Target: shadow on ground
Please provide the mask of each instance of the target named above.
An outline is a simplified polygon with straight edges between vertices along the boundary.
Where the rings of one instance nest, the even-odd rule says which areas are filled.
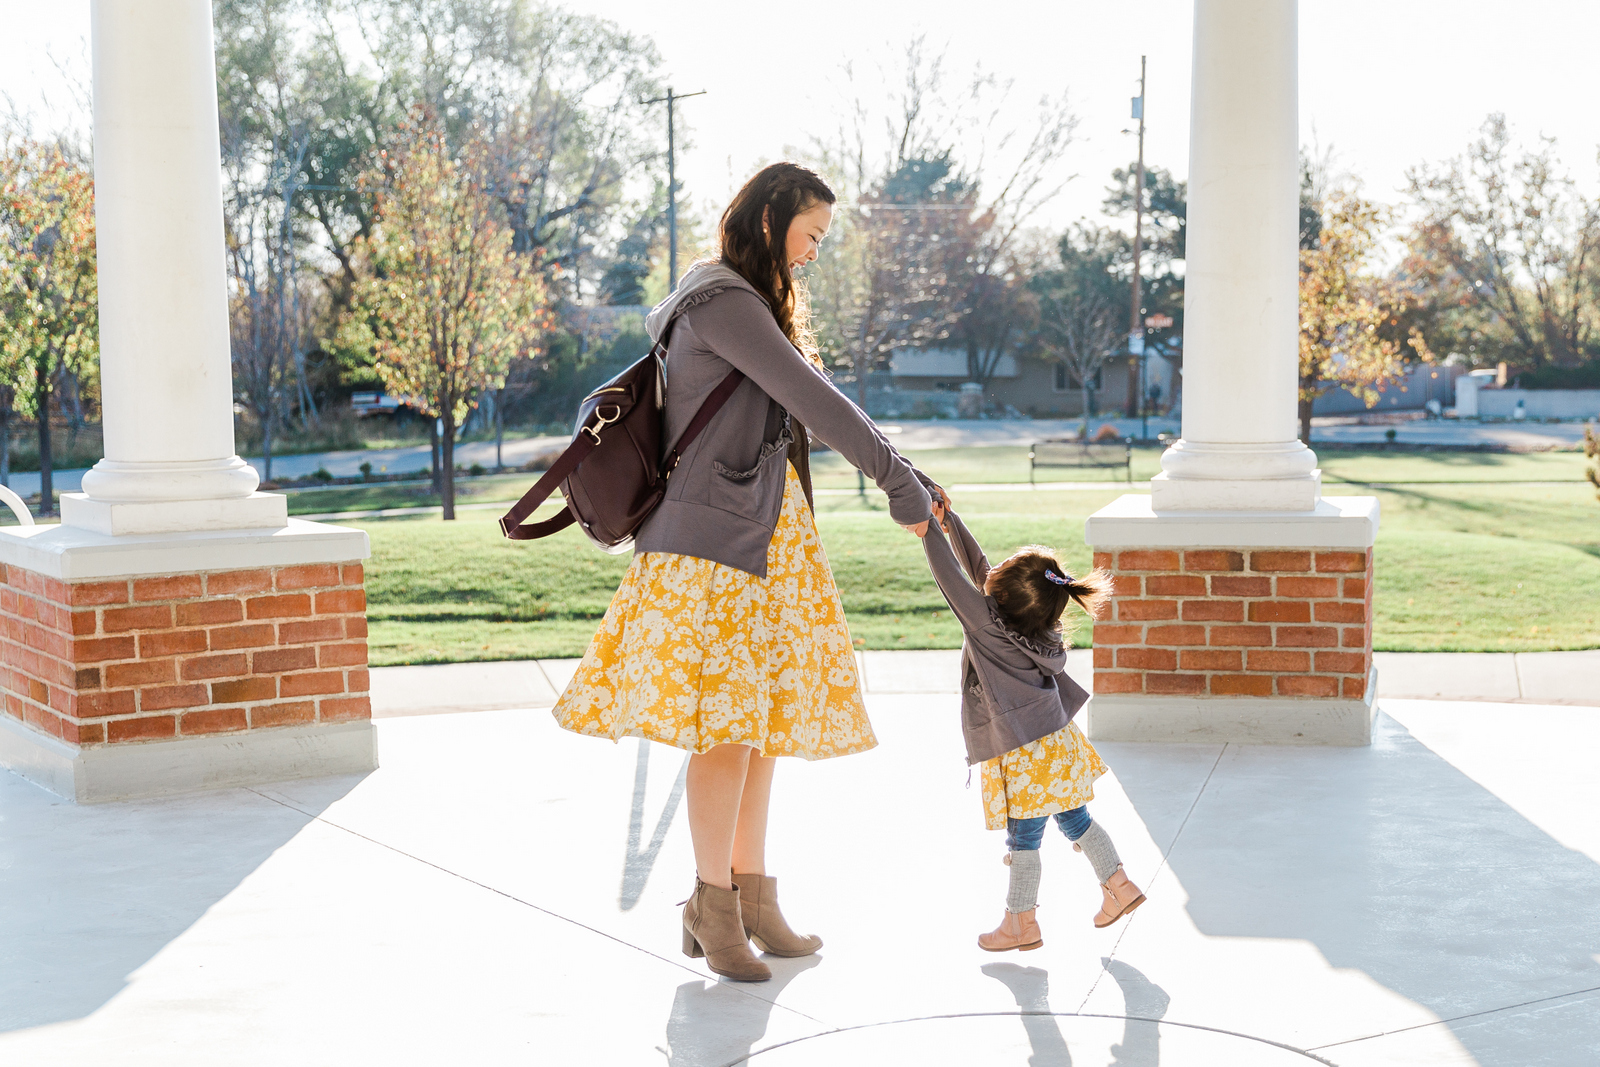
[[[244,789],[146,801],[80,806],[54,796],[16,776],[0,770],[0,959],[0,1033],[86,1017],[122,991],[132,974],[186,930],[329,805],[359,784],[361,775],[326,780],[317,792],[323,802],[308,816]]]
[[[1211,936],[1307,940],[1335,967],[1356,969],[1435,1014],[1482,1067],[1528,1067],[1530,1045],[1550,1050],[1550,1063],[1600,1062],[1600,962],[1600,864],[1558,842],[1413,737],[1400,722],[1380,714],[1371,748],[1335,749],[1228,746],[1167,859],[1189,897],[1188,912],[1202,933]],[[1160,756],[1138,773],[1124,760],[1118,778],[1136,808],[1152,825],[1171,807],[1154,774]],[[1362,1042],[1347,1042],[1311,1050],[1336,1061]]]

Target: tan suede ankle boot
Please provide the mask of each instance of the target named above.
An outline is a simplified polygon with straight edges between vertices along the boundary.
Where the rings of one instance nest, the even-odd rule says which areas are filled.
[[[732,876],[739,889],[741,912],[745,932],[756,947],[770,954],[783,957],[801,957],[813,954],[822,947],[822,939],[813,935],[800,936],[792,931],[778,907],[776,877],[736,872]]]
[[[994,931],[980,935],[978,939],[978,946],[986,951],[997,952],[1013,950],[1028,951],[1042,947],[1042,933],[1035,917],[1035,908],[1020,912],[1006,912],[1002,922]]]
[[[1145,895],[1128,879],[1120,863],[1117,868],[1102,886],[1103,904],[1093,921],[1096,928],[1106,928],[1123,916],[1130,913],[1145,901]]]
[[[683,951],[691,958],[705,958],[708,966],[713,972],[738,981],[764,981],[771,978],[770,968],[755,956],[748,943],[740,913],[738,888],[726,889],[710,886],[697,878],[694,893],[684,905],[683,920]]]

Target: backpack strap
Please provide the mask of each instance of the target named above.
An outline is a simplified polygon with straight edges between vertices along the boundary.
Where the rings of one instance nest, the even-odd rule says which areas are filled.
[[[499,525],[504,536],[513,540],[531,540],[551,535],[576,522],[576,517],[569,505],[551,519],[525,525],[524,521],[572,474],[601,441],[597,433],[580,431],[573,442],[530,490],[501,518]],[[734,368],[706,398],[664,463],[662,475],[669,475],[681,458],[681,454],[705,428],[745,378],[744,373]]]
[[[681,455],[705,428],[745,378],[744,373],[734,368],[716,387],[703,403],[663,463],[663,473],[669,475],[681,459]]]

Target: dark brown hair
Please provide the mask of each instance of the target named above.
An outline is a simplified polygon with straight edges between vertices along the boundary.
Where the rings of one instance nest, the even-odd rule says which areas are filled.
[[[766,299],[778,324],[788,339],[809,358],[816,360],[816,346],[810,332],[805,296],[792,277],[786,252],[787,235],[793,218],[818,203],[835,204],[837,196],[818,173],[793,163],[784,162],[766,166],[744,184],[724,213],[718,226],[721,261],[744,278]]]
[[[1092,618],[1097,618],[1112,591],[1112,575],[1103,569],[1097,569],[1082,577],[1075,577],[1058,562],[1052,549],[1034,545],[1023,547],[990,570],[984,589],[993,598],[1007,627],[1027,638],[1044,641],[1059,638],[1062,631],[1062,619],[1070,602],[1075,602]]]

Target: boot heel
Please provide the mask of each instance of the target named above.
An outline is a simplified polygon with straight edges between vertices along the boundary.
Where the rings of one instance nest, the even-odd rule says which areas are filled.
[[[686,927],[683,931],[683,941],[682,945],[684,954],[690,958],[703,958],[705,954],[694,936]]]

